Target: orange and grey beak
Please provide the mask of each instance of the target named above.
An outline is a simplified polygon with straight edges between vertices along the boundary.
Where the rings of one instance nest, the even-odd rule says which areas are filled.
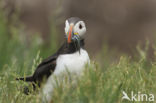
[[[73,25],[70,25],[70,27],[68,37],[68,43],[71,43],[71,41],[73,30]]]

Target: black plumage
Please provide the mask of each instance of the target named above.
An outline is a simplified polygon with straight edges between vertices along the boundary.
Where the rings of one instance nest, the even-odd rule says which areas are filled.
[[[84,47],[84,39],[82,39],[81,41],[80,39],[80,44],[79,44],[75,42],[68,43],[66,42],[62,45],[60,49],[58,49],[58,51],[51,56],[41,62],[37,67],[33,75],[28,77],[16,78],[16,80],[22,80],[28,82],[32,82],[33,84],[34,90],[35,88],[35,87],[37,84],[40,88],[41,82],[42,84],[43,79],[48,78],[55,70],[56,64],[56,60],[59,55],[64,54],[70,54],[75,52],[79,50],[79,49]]]

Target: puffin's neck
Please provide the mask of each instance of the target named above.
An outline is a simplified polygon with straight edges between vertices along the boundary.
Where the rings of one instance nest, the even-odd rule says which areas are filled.
[[[83,38],[82,41],[81,39],[79,45],[80,43],[79,47],[77,42],[71,42],[70,44],[66,42],[62,45],[60,49],[58,50],[56,55],[65,54],[70,54],[74,53],[78,51],[82,48],[84,48],[84,43],[85,45],[84,40]]]
[[[67,43],[67,48],[69,53],[73,53],[80,50],[82,48],[84,48],[84,43],[85,45],[84,40],[83,38],[82,41],[81,39],[79,45],[77,42],[73,42],[69,43],[71,44]]]

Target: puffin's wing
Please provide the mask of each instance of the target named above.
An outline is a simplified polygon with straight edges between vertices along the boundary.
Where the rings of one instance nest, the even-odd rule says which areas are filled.
[[[40,83],[44,78],[44,77],[48,78],[53,71],[55,70],[56,62],[57,55],[55,54],[51,56],[41,62],[36,69],[33,75],[31,76],[20,78],[16,78],[16,80],[21,80],[29,82],[36,82]]]
[[[36,82],[40,83],[44,78],[44,77],[48,78],[55,69],[56,64],[56,60],[58,56],[58,55],[63,53],[66,47],[65,43],[59,48],[61,49],[57,49],[59,50],[53,55],[42,61],[37,67],[33,75],[28,77],[18,78],[15,79],[17,80],[21,80],[29,82],[35,82],[36,84]]]
[[[44,65],[45,64],[51,63],[51,62],[56,60],[57,56],[56,52],[55,54],[51,56],[46,59],[45,59],[39,64],[37,68],[38,68]]]
[[[41,80],[45,77],[48,78],[55,69],[57,56],[55,53],[54,55],[42,61],[38,66],[33,75],[34,81],[43,81]]]

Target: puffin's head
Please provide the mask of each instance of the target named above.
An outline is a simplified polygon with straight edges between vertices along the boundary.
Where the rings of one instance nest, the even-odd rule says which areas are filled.
[[[83,22],[80,18],[76,17],[72,17],[68,19],[65,21],[65,33],[67,38],[67,42],[69,43],[74,42],[78,42],[82,39],[84,38],[84,34],[86,33],[86,27],[84,21]]]

